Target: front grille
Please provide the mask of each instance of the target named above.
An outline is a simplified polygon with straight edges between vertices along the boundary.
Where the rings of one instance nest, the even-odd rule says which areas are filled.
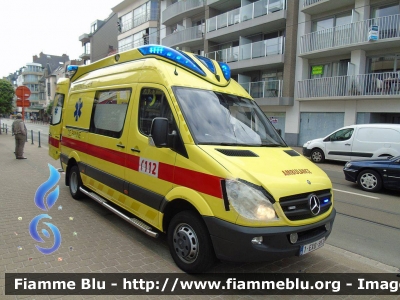
[[[324,190],[316,191],[313,192],[294,195],[280,198],[279,201],[282,209],[288,219],[292,221],[301,220],[312,218],[322,214],[329,210],[332,204],[332,195],[329,189]],[[319,198],[321,206],[320,211],[317,215],[312,215],[309,205],[309,199],[312,194],[316,195]]]

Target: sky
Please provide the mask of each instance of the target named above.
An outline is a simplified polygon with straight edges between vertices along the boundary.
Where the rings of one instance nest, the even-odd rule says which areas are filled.
[[[98,19],[103,20],[107,18],[112,12],[112,8],[124,0],[70,0],[66,1],[56,0],[2,0],[0,12],[0,79],[15,71],[31,62],[34,55],[38,55],[42,52],[46,54],[61,56],[63,54],[68,54],[70,59],[78,59],[83,52],[82,46],[78,37],[85,33],[90,33],[90,27],[91,23]]]

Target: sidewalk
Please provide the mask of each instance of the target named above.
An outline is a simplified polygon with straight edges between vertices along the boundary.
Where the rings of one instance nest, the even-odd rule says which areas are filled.
[[[37,144],[26,143],[24,156],[27,160],[17,160],[14,156],[14,136],[2,134],[0,138],[0,182],[1,186],[0,201],[1,212],[0,225],[0,299],[15,299],[4,295],[4,273],[27,272],[47,272],[51,273],[64,272],[83,272],[166,273],[181,272],[171,259],[165,238],[154,239],[147,236],[107,210],[93,200],[74,201],[64,183],[63,172],[58,183],[60,191],[58,200],[49,212],[44,212],[34,205],[34,198],[37,188],[49,178],[48,163],[58,169],[61,164],[48,156],[48,149],[44,147],[38,148]],[[312,273],[398,273],[398,269],[327,244],[323,248],[301,257],[295,257],[272,262],[239,264],[221,262],[211,271],[224,273],[235,272],[241,273],[262,272],[268,273],[272,272],[295,273],[303,272]],[[29,224],[34,217],[43,213],[48,213],[52,218],[51,222],[59,228],[62,236],[61,246],[53,255],[43,255],[35,248],[36,243],[29,233]],[[48,243],[39,245],[50,249],[53,240],[51,235]],[[46,299],[55,298],[54,296],[34,297],[36,299]],[[30,296],[19,296],[18,298],[33,298]],[[79,297],[73,299],[83,299],[89,296]]]

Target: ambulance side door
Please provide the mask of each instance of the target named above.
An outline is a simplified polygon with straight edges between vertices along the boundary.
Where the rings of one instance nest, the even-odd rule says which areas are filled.
[[[56,93],[53,104],[51,119],[49,130],[48,144],[49,146],[49,154],[53,159],[58,160],[60,157],[60,145],[62,126],[63,126],[62,119],[63,108],[66,94],[61,93]]]
[[[135,97],[135,101],[132,112],[127,149],[127,157],[126,180],[129,186],[129,196],[138,201],[132,205],[134,213],[147,222],[159,227],[158,220],[160,208],[165,195],[172,189],[173,185],[174,168],[176,156],[176,152],[168,148],[159,148],[149,145],[149,137],[152,121],[156,117],[166,117],[171,122],[170,130],[174,130],[175,118],[173,112],[174,108],[171,109],[168,92],[163,86],[155,84],[138,84]]]

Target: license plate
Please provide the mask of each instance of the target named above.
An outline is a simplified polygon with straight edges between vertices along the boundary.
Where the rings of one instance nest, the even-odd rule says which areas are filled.
[[[319,240],[309,244],[303,245],[300,248],[300,254],[298,255],[303,255],[313,251],[320,248],[324,245],[325,239],[326,238],[323,238]]]

